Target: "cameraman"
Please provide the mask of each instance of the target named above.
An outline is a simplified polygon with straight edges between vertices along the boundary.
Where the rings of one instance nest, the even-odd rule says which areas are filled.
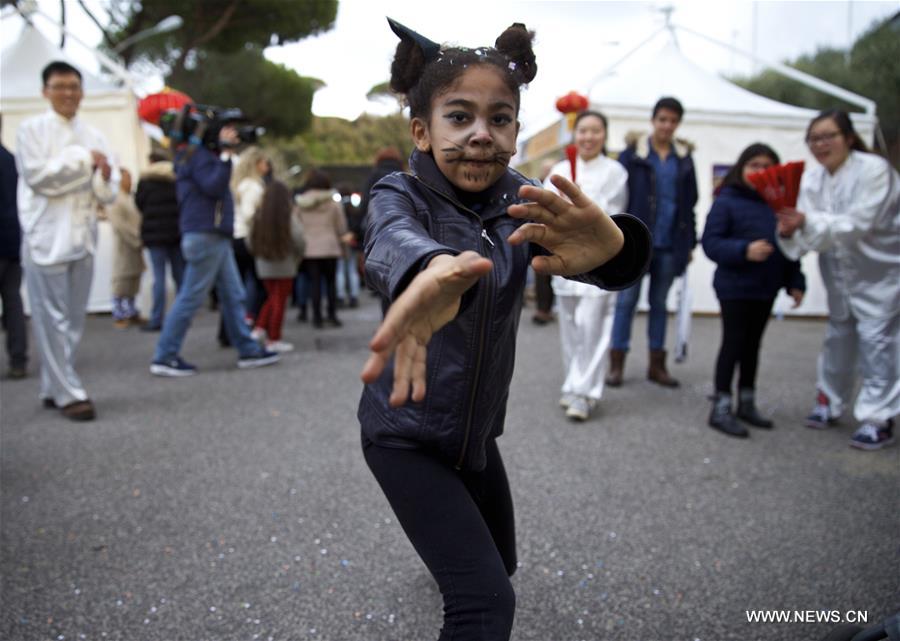
[[[234,205],[229,185],[232,171],[231,150],[240,141],[234,126],[224,125],[219,133],[217,147],[211,150],[202,144],[184,146],[176,154],[176,187],[180,213],[181,248],[186,264],[183,280],[172,309],[165,319],[150,371],[154,375],[174,377],[190,376],[196,373],[196,367],[184,361],[179,354],[186,333],[195,313],[215,285],[221,313],[230,342],[239,352],[238,368],[253,368],[276,363],[280,355],[265,350],[250,335],[250,328],[245,324],[243,304],[244,294],[232,249]]]

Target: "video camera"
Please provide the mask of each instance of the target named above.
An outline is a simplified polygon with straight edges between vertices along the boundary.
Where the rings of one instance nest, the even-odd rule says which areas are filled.
[[[249,120],[239,108],[222,108],[210,105],[188,104],[179,110],[171,109],[164,111],[160,117],[160,127],[165,135],[171,140],[175,147],[183,143],[191,145],[202,145],[214,151],[220,147],[219,135],[222,128],[227,125],[233,125],[237,131],[239,143],[254,144],[266,129],[248,124]]]

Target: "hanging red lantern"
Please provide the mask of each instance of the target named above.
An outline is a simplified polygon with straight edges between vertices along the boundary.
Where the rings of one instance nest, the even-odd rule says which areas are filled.
[[[576,117],[578,113],[584,110],[589,106],[589,102],[588,98],[574,91],[571,91],[556,101],[556,109],[566,116],[569,131],[573,130]],[[572,182],[576,181],[576,170],[577,150],[574,144],[571,144],[566,147],[565,151],[570,164],[571,176]]]
[[[566,116],[568,125],[570,132],[574,127],[574,122],[578,112],[585,110],[589,105],[589,101],[587,97],[574,91],[571,91],[556,101],[556,109]]]
[[[161,92],[149,95],[138,102],[138,114],[141,119],[152,124],[158,125],[162,113],[167,110],[173,109],[180,110],[184,105],[194,103],[191,97],[179,91],[166,87]]]

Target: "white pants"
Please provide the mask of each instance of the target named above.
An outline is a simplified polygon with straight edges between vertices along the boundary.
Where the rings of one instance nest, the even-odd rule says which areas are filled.
[[[603,391],[608,362],[607,355],[610,346],[616,299],[615,293],[604,292],[599,296],[557,296],[559,324],[565,380],[562,386],[562,393],[584,396],[596,401],[600,399]]]
[[[87,399],[87,394],[74,368],[75,354],[83,332],[93,272],[93,257],[89,255],[78,260],[58,265],[42,266],[32,263],[27,251],[23,252],[23,263],[30,306],[34,337],[41,360],[40,398],[52,399],[59,408],[75,401]]]
[[[854,406],[854,417],[859,421],[872,420],[882,422],[900,413],[900,318],[900,314],[886,319],[857,319],[850,316],[844,320],[829,320],[822,351],[818,359],[817,385],[829,398],[835,415],[841,414],[852,398],[858,371],[862,379],[861,387]]]

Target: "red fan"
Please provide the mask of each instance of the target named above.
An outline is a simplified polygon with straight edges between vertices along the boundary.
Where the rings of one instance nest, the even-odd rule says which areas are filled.
[[[772,209],[776,211],[784,207],[795,207],[799,193],[800,182],[804,168],[804,162],[800,161],[773,166],[763,171],[752,173],[747,176],[749,181]]]
[[[187,95],[179,91],[166,87],[163,91],[155,94],[151,94],[142,99],[138,105],[138,114],[141,119],[147,122],[158,125],[161,115],[164,111],[173,109],[180,110],[184,105],[193,103],[193,100]]]
[[[566,146],[565,152],[570,164],[571,172],[571,180],[576,183],[576,172],[577,152],[577,148],[574,144],[570,144]]]

